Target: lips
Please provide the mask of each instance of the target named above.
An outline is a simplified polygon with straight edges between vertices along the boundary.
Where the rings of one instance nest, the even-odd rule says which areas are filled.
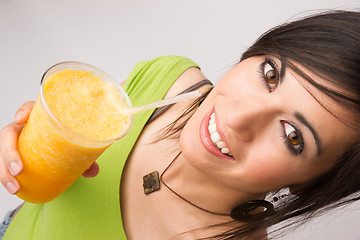
[[[208,151],[216,156],[227,159],[234,159],[231,154],[230,150],[223,139],[221,139],[221,137],[218,131],[216,123],[216,115],[214,111],[213,110],[206,114],[205,116],[201,123],[200,130],[200,134],[203,145]]]
[[[227,146],[225,142],[221,139],[220,135],[217,130],[215,113],[216,112],[212,113],[210,117],[208,129],[209,131],[210,137],[214,145],[223,153],[232,157],[232,153],[231,155],[230,150]]]

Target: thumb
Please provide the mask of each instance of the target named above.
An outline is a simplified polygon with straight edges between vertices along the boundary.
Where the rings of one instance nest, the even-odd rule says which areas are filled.
[[[31,111],[35,103],[34,101],[27,101],[18,109],[15,115],[15,121],[14,119],[15,124],[20,125],[25,124],[27,121],[29,117]]]

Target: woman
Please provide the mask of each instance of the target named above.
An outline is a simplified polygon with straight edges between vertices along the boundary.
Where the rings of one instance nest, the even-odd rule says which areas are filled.
[[[13,219],[5,235],[5,239],[199,239],[267,239],[267,228],[284,221],[306,219],[323,210],[357,200],[359,195],[348,196],[359,191],[360,151],[360,134],[359,130],[360,110],[360,12],[333,11],[324,13],[277,27],[264,34],[244,53],[240,62],[213,88],[205,79],[196,64],[187,58],[170,56],[139,63],[130,75],[124,86],[135,105],[154,100],[152,92],[158,85],[157,81],[159,72],[166,81],[161,83],[160,95],[172,96],[189,89],[198,88],[203,92],[203,96],[193,102],[182,102],[168,108],[137,115],[133,129],[125,138],[114,144],[97,160],[100,166],[100,173],[93,179],[80,178],[72,187],[59,197],[46,204],[25,204]],[[21,173],[21,162],[16,151],[16,139],[32,107],[32,103],[27,103],[21,108],[22,112],[13,123],[1,131],[1,181],[11,193],[16,193],[20,188],[14,177]],[[158,180],[149,173],[158,170],[160,177],[158,191],[151,182]],[[84,175],[93,176],[98,172],[96,164]],[[282,196],[283,189],[290,189],[290,196]]]

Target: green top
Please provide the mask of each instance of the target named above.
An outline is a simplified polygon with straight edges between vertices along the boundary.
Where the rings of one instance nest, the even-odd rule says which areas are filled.
[[[3,240],[26,239],[42,240],[100,239],[105,240],[126,239],[121,218],[119,193],[120,181],[125,162],[142,130],[154,110],[137,114],[130,132],[123,138],[113,144],[101,155],[97,161],[100,166],[100,173],[94,178],[87,178],[81,177],[63,194],[50,202],[43,204],[26,203],[12,221],[5,235]],[[162,99],[175,81],[185,70],[191,67],[198,67],[194,62],[187,58],[179,56],[166,56],[143,62],[139,62],[132,71],[125,83],[124,88],[131,99],[133,106],[138,106]]]

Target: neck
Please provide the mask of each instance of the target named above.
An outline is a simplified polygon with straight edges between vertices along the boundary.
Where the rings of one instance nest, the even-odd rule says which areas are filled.
[[[252,200],[261,199],[265,196],[256,196],[246,193],[242,193],[238,191],[226,189],[215,181],[193,167],[185,160],[183,155],[179,154],[163,173],[162,176],[163,185],[175,196],[177,201],[181,201],[187,208],[192,207],[192,210],[197,212],[202,211],[203,213],[228,217],[232,209],[240,204]]]

